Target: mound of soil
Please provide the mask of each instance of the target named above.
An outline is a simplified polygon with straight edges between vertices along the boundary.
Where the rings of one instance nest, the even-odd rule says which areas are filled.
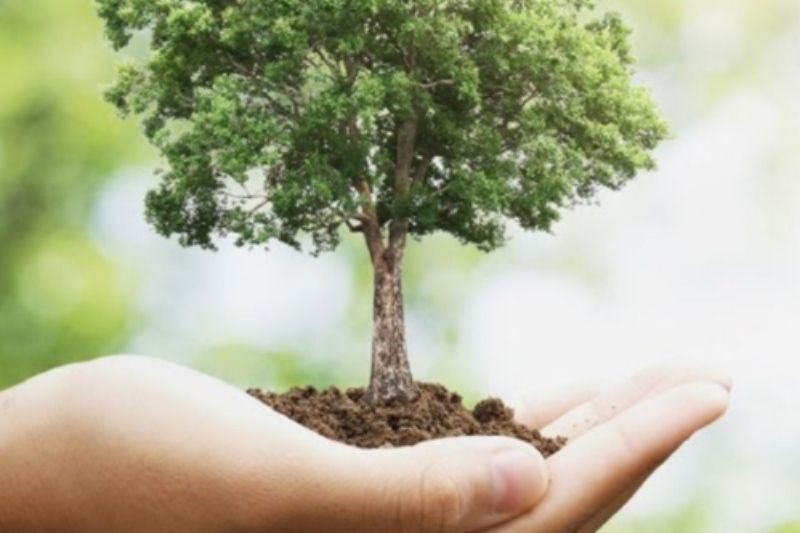
[[[545,457],[554,454],[567,442],[563,439],[550,439],[514,421],[513,411],[500,400],[492,398],[480,401],[471,412],[463,406],[461,397],[440,385],[420,383],[418,398],[413,402],[373,406],[367,403],[365,388],[354,388],[343,392],[336,388],[319,391],[312,387],[291,389],[288,393],[280,394],[253,389],[248,393],[284,415],[328,438],[363,448],[407,446],[438,438],[471,435],[509,436],[533,444]]]

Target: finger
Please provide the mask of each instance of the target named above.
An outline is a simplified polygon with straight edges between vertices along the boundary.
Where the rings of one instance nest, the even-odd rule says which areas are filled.
[[[601,510],[579,529],[577,533],[593,533],[597,531],[602,527],[624,507],[642,487],[658,467],[652,469],[638,479],[627,489],[610,504]]]
[[[339,468],[333,497],[354,508],[349,511],[329,514],[329,516],[353,516],[355,521],[340,524],[333,530],[328,523],[326,530],[401,532],[467,532],[502,523],[531,509],[544,494],[548,483],[547,468],[542,457],[533,447],[518,440],[496,437],[470,437],[433,441],[412,447],[387,450],[357,451],[346,458],[338,458]]]
[[[532,429],[540,429],[546,426],[570,410],[590,400],[599,394],[602,389],[598,383],[585,383],[552,393],[536,393],[525,395],[516,402],[514,407],[515,417],[518,422]]]
[[[633,485],[619,496],[615,498],[613,502],[604,508],[594,516],[585,524],[579,527],[575,533],[594,533],[602,527],[623,508],[642,487],[652,474],[659,468],[657,467],[649,471],[634,482]],[[490,532],[495,533],[495,529],[490,528],[483,531],[486,533]]]
[[[713,382],[729,390],[731,386],[730,378],[716,370],[692,364],[680,363],[669,363],[648,368],[638,373],[619,386],[610,388],[590,400],[579,405],[545,427],[541,433],[550,436],[560,436],[573,440],[592,428],[605,422],[644,399],[657,395],[673,387],[684,384],[704,381]]]
[[[695,383],[676,387],[638,404],[607,423],[595,428],[547,460],[550,471],[550,485],[547,493],[534,510],[504,527],[499,531],[528,531],[573,532],[588,522],[635,482],[665,459],[696,431],[720,417],[728,406],[728,391],[717,384]]]

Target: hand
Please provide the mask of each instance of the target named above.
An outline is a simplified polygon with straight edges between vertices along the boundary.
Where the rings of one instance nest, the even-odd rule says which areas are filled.
[[[475,531],[497,527],[499,531],[554,531],[593,527],[625,501],[615,498],[625,486],[629,491],[687,435],[723,412],[726,395],[718,385],[676,385],[685,378],[665,382],[648,393],[622,387],[618,409],[625,412],[604,423],[602,398],[617,398],[612,392],[596,399],[598,424],[547,463],[529,446],[507,438],[446,439],[404,449],[364,451],[328,441],[278,415],[240,391],[208,377],[171,364],[136,357],[117,357],[56,369],[0,394],[0,531],[30,531]],[[580,405],[559,417],[561,409],[543,404],[536,421],[571,427],[570,418],[580,417]],[[679,419],[673,428],[641,437],[635,431],[638,424],[651,423],[667,411]],[[617,428],[631,432],[632,456],[612,451]],[[603,450],[617,461],[588,461],[592,453]],[[547,494],[548,469],[554,480]]]
[[[129,532],[220,532],[225,531],[330,532],[459,531],[474,530],[507,521],[531,506],[545,492],[546,468],[542,457],[529,445],[506,438],[464,438],[432,442],[412,448],[365,451],[329,441],[283,417],[241,391],[197,372],[156,360],[122,356],[55,369],[0,394],[0,531]]]
[[[570,438],[569,446],[547,460],[550,480],[548,492],[530,511],[492,532],[573,532],[586,533],[596,531],[622,508],[661,464],[695,432],[720,417],[727,409],[731,384],[730,379],[713,371],[690,365],[653,367],[641,372],[619,386],[598,393],[595,387],[580,387],[556,396],[525,399],[517,409],[517,418],[521,423],[540,429],[547,435],[560,435]]]

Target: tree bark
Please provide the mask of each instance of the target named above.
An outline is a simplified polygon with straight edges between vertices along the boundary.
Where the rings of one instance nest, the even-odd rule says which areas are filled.
[[[410,368],[407,352],[402,285],[402,262],[400,257],[394,258],[388,252],[382,260],[374,263],[374,315],[371,376],[368,392],[368,399],[372,404],[395,401],[410,401],[416,397],[416,390]]]
[[[365,226],[364,233],[374,269],[374,302],[372,360],[371,377],[367,395],[368,401],[373,404],[410,401],[416,397],[416,389],[411,372],[407,352],[402,285],[402,266],[409,225],[408,217],[393,218],[388,227],[388,242],[384,242],[383,231],[372,201],[369,188],[363,185],[360,190],[367,201],[369,223]],[[418,125],[416,117],[412,115],[398,127],[393,197],[397,203],[406,200],[410,190],[415,141]]]

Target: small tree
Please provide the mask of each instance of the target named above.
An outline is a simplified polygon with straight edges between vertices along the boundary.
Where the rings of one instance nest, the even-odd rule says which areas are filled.
[[[406,400],[415,395],[406,349],[401,273],[407,238],[444,231],[487,252],[503,244],[505,223],[511,219],[527,230],[549,230],[562,209],[592,197],[600,187],[618,189],[641,169],[653,167],[651,152],[667,132],[646,90],[633,86],[628,30],[617,14],[591,20],[591,6],[587,0],[96,0],[113,46],[120,50],[142,29],[149,35],[151,54],[145,62],[124,64],[107,96],[122,112],[141,115],[147,137],[160,149],[169,164],[158,187],[147,196],[147,218],[162,234],[179,236],[181,244],[213,248],[214,236],[234,234],[239,245],[265,245],[274,239],[299,249],[309,236],[314,254],[337,247],[342,226],[363,235],[374,269],[374,326],[369,400]]]

